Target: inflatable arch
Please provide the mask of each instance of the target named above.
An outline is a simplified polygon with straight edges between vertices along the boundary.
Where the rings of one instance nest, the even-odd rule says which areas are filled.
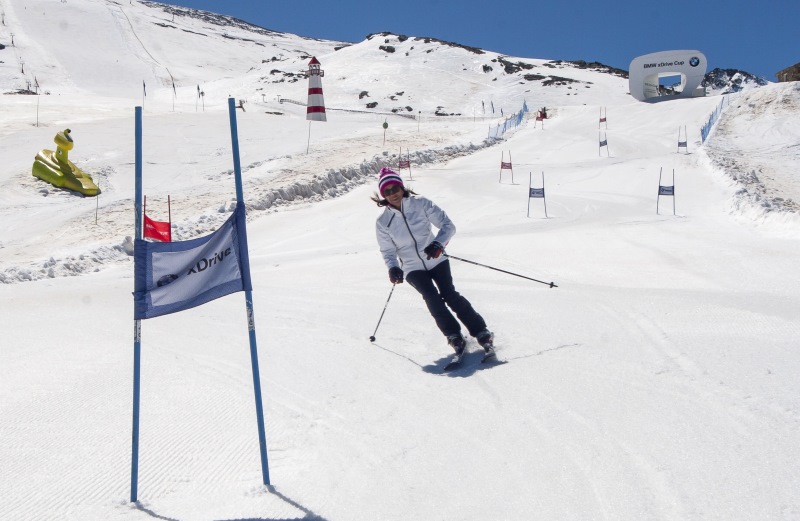
[[[676,50],[658,52],[637,57],[631,63],[629,69],[629,84],[630,94],[639,101],[659,101],[663,99],[694,97],[700,97],[705,95],[705,89],[699,86],[705,75],[707,67],[706,57],[698,50]],[[662,86],[659,78],[681,76],[680,85],[670,86]]]

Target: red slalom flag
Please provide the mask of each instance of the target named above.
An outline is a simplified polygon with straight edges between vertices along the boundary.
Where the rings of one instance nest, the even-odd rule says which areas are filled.
[[[144,238],[149,238],[163,242],[171,242],[171,228],[169,222],[156,221],[144,215],[144,233],[143,231]]]

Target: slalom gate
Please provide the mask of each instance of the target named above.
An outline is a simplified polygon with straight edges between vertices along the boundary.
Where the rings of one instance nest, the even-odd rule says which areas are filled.
[[[683,128],[683,133],[681,131],[681,127],[679,127],[678,140],[678,147],[677,152],[680,153],[680,149],[683,147],[688,155],[688,135],[685,124]],[[681,138],[682,133],[683,135],[683,141]]]
[[[402,154],[402,147],[400,147],[399,159],[398,164],[398,170],[408,169],[409,173],[409,180],[413,180],[411,172],[410,152],[408,148],[406,158],[404,161]]]
[[[673,168],[672,173],[672,185],[662,185],[662,176],[663,166],[659,173],[659,181],[657,201],[657,214],[660,214],[659,209],[659,201],[661,196],[668,196],[672,197],[673,203],[673,215],[675,215],[675,172]]]
[[[532,173],[529,172],[529,179],[528,202],[528,210],[527,217],[530,217],[530,203],[531,199],[541,198],[543,202],[545,218],[548,218],[546,206],[546,201],[544,183],[544,171],[541,176],[542,180],[542,184],[541,188],[534,188],[532,185]]]
[[[603,147],[605,147],[607,152],[607,157],[610,157],[610,153],[608,145],[607,135],[604,131],[600,136],[601,133],[599,131],[599,140],[598,155],[601,156],[601,152]]]
[[[501,154],[500,175],[498,183],[502,183],[502,176],[503,170],[511,170],[511,184],[514,184],[513,173],[513,168],[511,158],[511,153],[509,150],[509,158],[508,162],[505,161],[504,156],[504,150]]]
[[[131,503],[138,500],[138,485],[140,426],[142,320],[184,311],[236,292],[244,291],[256,411],[256,418],[263,485],[270,485],[267,451],[255,329],[252,289],[246,231],[246,211],[243,193],[234,98],[229,98],[228,102],[237,202],[236,209],[217,231],[205,236],[185,241],[169,242],[152,242],[143,240],[142,148],[142,106],[135,107],[135,197],[134,286],[133,403],[131,477]]]

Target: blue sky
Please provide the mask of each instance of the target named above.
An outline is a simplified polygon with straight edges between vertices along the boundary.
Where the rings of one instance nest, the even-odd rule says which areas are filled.
[[[309,0],[305,2],[266,2],[262,0],[181,0],[168,3],[230,15],[269,29],[322,39],[360,42],[369,34],[386,31],[411,36],[429,36],[517,57],[596,61],[627,70],[632,59],[642,54],[673,49],[697,49],[706,55],[710,70],[716,67],[740,69],[776,82],[775,73],[800,61],[797,21],[800,17],[800,0],[703,0],[694,2],[598,1],[581,0],[555,1],[516,0],[492,2],[432,0],[410,0],[394,2],[367,2],[352,0]]]

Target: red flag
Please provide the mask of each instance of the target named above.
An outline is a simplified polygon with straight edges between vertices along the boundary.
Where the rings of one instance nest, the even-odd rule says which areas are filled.
[[[144,215],[144,230],[143,234],[145,238],[149,238],[163,242],[171,242],[171,230],[169,222],[156,221]]]

